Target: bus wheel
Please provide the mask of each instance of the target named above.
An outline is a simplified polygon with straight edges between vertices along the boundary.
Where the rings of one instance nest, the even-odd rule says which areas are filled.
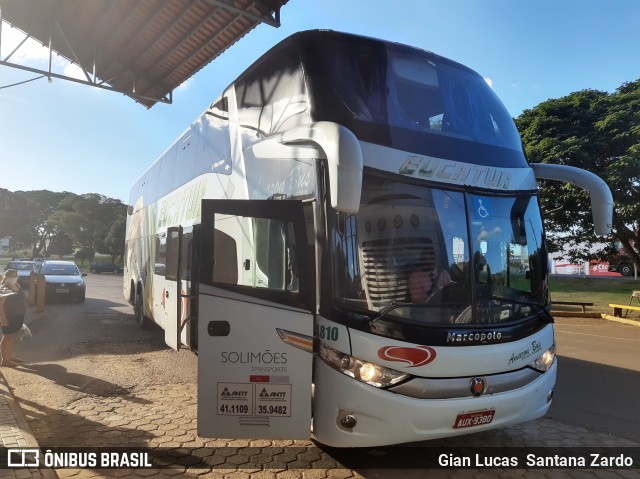
[[[134,313],[136,320],[142,329],[149,329],[151,326],[151,320],[144,314],[143,307],[143,298],[142,294],[137,294],[135,300],[134,309]]]
[[[619,272],[624,276],[629,276],[633,274],[633,266],[629,263],[624,263],[619,266]]]

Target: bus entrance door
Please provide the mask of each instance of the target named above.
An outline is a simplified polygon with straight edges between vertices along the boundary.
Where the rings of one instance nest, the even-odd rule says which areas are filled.
[[[303,202],[284,200],[241,201],[231,200],[203,200],[200,233],[200,264],[198,344],[198,435],[208,437],[241,438],[272,438],[308,439],[310,435],[312,384],[313,316],[311,310],[314,275],[308,259],[310,249],[306,234]]]
[[[174,350],[178,350],[181,344],[180,337],[180,319],[182,315],[182,308],[180,268],[181,252],[182,226],[169,227],[167,231],[166,250],[166,261],[165,278],[162,301],[164,312],[163,325],[165,333],[165,343]]]

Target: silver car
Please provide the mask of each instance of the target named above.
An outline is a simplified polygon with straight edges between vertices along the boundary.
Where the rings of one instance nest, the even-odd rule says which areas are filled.
[[[23,290],[28,290],[29,286],[31,272],[38,272],[38,265],[33,261],[23,261],[15,260],[10,262],[9,262],[5,268],[5,270],[12,269],[16,271],[18,275],[18,282]]]

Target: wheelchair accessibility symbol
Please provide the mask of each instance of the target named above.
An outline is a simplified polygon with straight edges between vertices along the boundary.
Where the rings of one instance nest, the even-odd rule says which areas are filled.
[[[474,198],[474,211],[476,218],[485,219],[492,215],[490,211],[491,207],[489,200],[486,198]]]

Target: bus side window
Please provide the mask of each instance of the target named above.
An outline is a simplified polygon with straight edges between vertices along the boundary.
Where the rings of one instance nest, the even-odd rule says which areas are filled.
[[[266,136],[308,123],[310,119],[306,88],[298,54],[296,48],[290,48],[276,54],[268,65],[259,65],[245,74],[235,84],[238,106],[238,120],[241,130],[243,149],[247,147]]]

